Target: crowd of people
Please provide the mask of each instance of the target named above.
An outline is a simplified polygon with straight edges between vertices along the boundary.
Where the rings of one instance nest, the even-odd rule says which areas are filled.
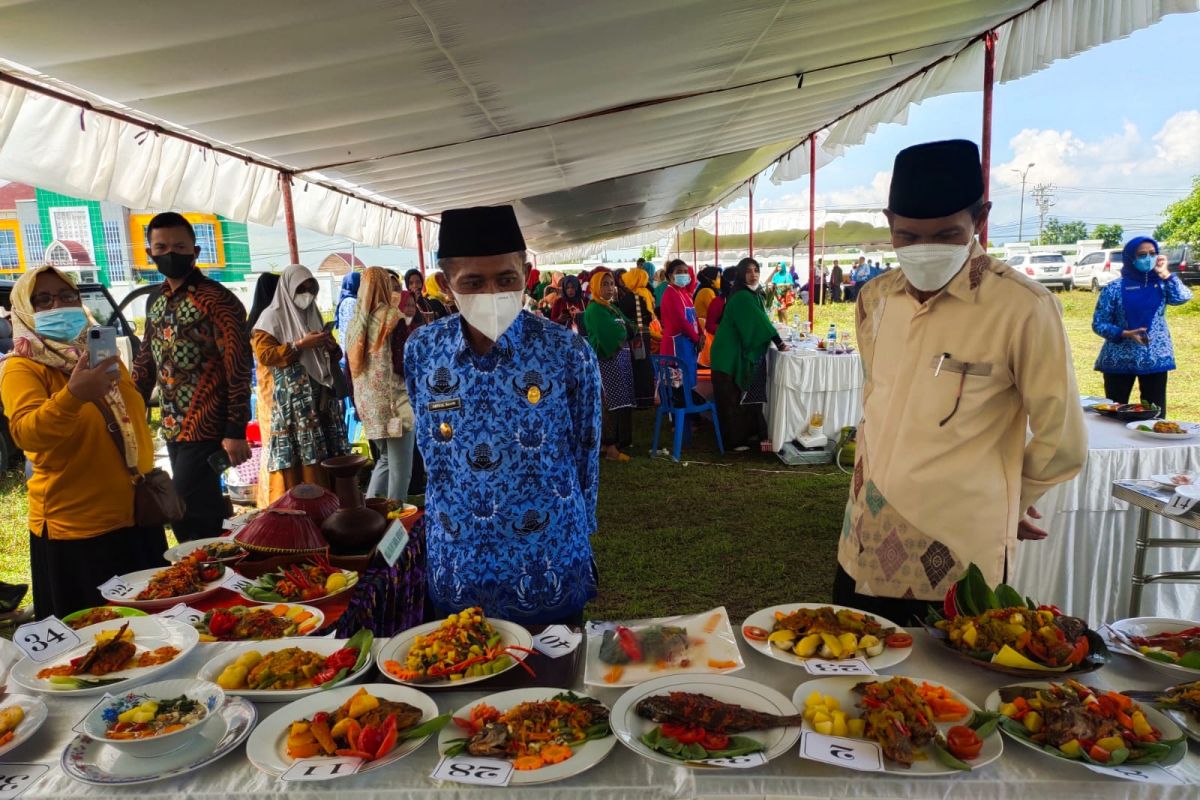
[[[329,323],[318,310],[316,277],[301,264],[259,279],[249,316],[236,296],[195,267],[200,250],[190,223],[173,211],[154,216],[147,229],[147,253],[165,279],[147,303],[146,334],[129,371],[114,356],[91,364],[86,335],[93,324],[71,275],[49,264],[28,270],[11,292],[12,353],[1,362],[0,395],[13,438],[33,465],[28,484],[30,547],[36,613],[62,615],[100,602],[96,587],[110,576],[161,564],[167,521],[180,541],[217,534],[229,512],[219,475],[252,457],[247,435],[253,393],[263,445],[261,499],[269,503],[300,483],[330,486],[322,461],[350,451],[345,408],[350,405],[376,458],[367,493],[403,502],[418,467],[426,476],[427,593],[439,614],[479,604],[492,616],[527,623],[579,622],[600,581],[592,557],[600,458],[628,462],[636,410],[690,406],[698,373],[709,369],[717,420],[727,446],[741,451],[763,440],[767,350],[786,350],[771,315],[801,300],[809,288],[782,270],[764,287],[762,264],[750,257],[725,270],[672,259],[660,269],[645,259],[629,270],[599,267],[574,275],[533,269],[514,210],[506,206],[447,210],[441,215],[437,273],[371,268],[345,276]],[[1047,490],[1080,471],[1087,441],[1060,306],[1051,293],[988,255],[974,238],[987,219],[978,150],[971,142],[951,141],[911,147],[897,156],[887,213],[900,268],[888,271],[862,258],[851,268],[820,266],[816,300],[857,301],[856,327],[865,369],[864,408],[834,590],[834,601],[906,622],[975,562],[991,584],[1003,580],[1018,540],[1044,538],[1033,503]],[[1166,408],[1166,375],[1175,365],[1163,310],[1192,296],[1157,255],[1157,242],[1142,236],[1125,245],[1123,276],[1105,289],[1095,311],[1094,330],[1106,340],[1096,365],[1113,400],[1126,400],[1136,379],[1144,399]],[[154,445],[145,410],[155,389],[180,512],[148,513],[144,489],[154,478]]]

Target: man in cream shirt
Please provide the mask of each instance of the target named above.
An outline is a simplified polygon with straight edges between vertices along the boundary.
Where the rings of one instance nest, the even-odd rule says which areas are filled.
[[[865,371],[864,418],[858,432],[857,459],[839,549],[833,601],[907,623],[944,594],[973,561],[992,585],[1004,580],[1018,541],[1045,538],[1034,503],[1051,487],[1078,474],[1086,458],[1086,436],[1060,304],[1049,291],[987,254],[974,237],[986,220],[991,204],[985,201],[978,148],[967,140],[922,144],[903,150],[896,158],[886,213],[900,267],[869,282],[860,292],[855,325]]]

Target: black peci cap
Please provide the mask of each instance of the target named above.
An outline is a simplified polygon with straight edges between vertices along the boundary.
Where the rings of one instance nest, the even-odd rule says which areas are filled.
[[[499,206],[483,206],[442,211],[437,256],[440,259],[459,257],[473,257],[490,256],[522,251],[527,248],[512,205]]]
[[[916,219],[929,219],[949,216],[966,209],[983,197],[983,177],[978,147],[971,141],[959,139],[920,144],[902,150],[895,158],[887,209],[898,216]]]

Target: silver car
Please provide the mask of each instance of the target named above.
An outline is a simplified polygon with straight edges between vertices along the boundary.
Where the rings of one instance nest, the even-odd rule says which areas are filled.
[[[1061,254],[1051,253],[1032,253],[1013,256],[1007,262],[1009,266],[1023,273],[1028,277],[1046,286],[1057,286],[1062,289],[1071,289],[1073,284],[1072,268]]]
[[[1084,253],[1076,263],[1074,273],[1074,284],[1076,288],[1086,288],[1095,293],[1119,276],[1122,268],[1122,249],[1113,249],[1097,250]]]

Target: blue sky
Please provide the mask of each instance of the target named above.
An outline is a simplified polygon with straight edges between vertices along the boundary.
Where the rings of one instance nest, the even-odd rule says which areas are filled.
[[[1009,170],[1032,162],[1027,189],[1041,181],[1056,184],[1055,206],[1048,214],[1066,220],[1081,219],[1090,227],[1101,222],[1122,224],[1127,235],[1152,232],[1165,205],[1189,192],[1192,177],[1200,172],[1200,14],[1176,14],[1126,38],[1055,63],[1039,73],[996,88],[993,121],[992,241],[1015,241],[1018,233],[1020,178]],[[917,142],[959,137],[980,141],[982,92],[971,92],[930,99],[910,109],[906,125],[884,124],[862,144],[817,172],[818,207],[884,203],[894,153]],[[808,208],[807,178],[776,187],[762,179],[756,192],[756,207]],[[257,262],[284,265],[287,259],[282,231],[252,226],[251,239]],[[327,251],[349,249],[348,241],[301,231],[302,260],[315,266]],[[414,251],[359,248],[366,262],[408,267],[417,264]],[[1024,239],[1037,235],[1037,213],[1027,193],[1024,208]]]

